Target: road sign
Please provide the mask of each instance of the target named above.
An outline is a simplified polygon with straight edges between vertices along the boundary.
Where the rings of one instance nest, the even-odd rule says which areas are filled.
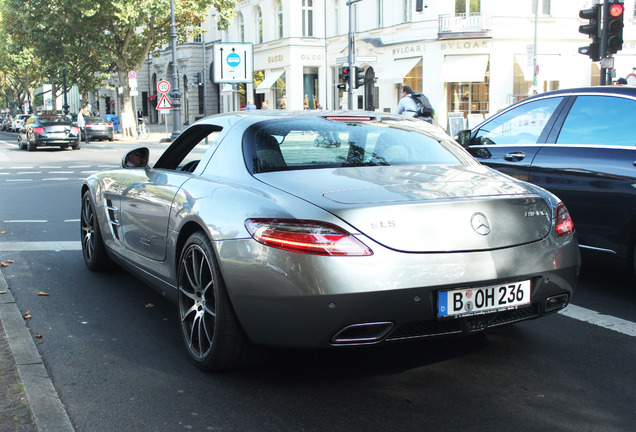
[[[162,93],[162,95],[157,105],[156,109],[161,110],[172,109],[173,107],[165,93]]]
[[[129,71],[128,73],[128,77],[131,79],[135,79],[136,77],[136,72],[134,71]]]
[[[170,90],[170,86],[169,82],[165,80],[162,80],[157,83],[157,90],[161,93],[166,93]]]
[[[213,61],[214,71],[213,81],[216,83],[246,83],[253,82],[253,45],[250,43],[216,43],[214,46],[214,57]]]

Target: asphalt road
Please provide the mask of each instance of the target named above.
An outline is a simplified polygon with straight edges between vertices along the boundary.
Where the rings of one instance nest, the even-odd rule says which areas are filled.
[[[43,362],[76,431],[433,431],[630,431],[636,423],[633,363],[636,356],[636,286],[617,269],[586,261],[572,307],[564,313],[468,337],[431,340],[373,348],[330,351],[275,350],[268,361],[257,367],[218,376],[202,372],[189,363],[179,332],[176,308],[160,295],[124,271],[92,274],[84,265],[79,243],[80,179],[95,171],[119,164],[127,143],[92,143],[78,151],[43,150],[35,152],[17,151],[14,134],[0,132],[0,233],[0,261],[14,261],[2,270],[22,314],[30,313],[28,324]],[[157,157],[164,145],[150,145],[152,154]]]

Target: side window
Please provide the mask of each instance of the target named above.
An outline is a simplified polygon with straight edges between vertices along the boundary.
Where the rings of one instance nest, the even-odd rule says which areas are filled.
[[[216,141],[221,131],[219,127],[204,125],[193,126],[179,136],[163,154],[153,167],[157,169],[164,169],[188,172],[193,172],[196,168],[198,164],[208,150],[214,147],[218,144]]]
[[[558,136],[557,144],[581,144],[627,146],[636,147],[636,125],[633,114],[636,109],[636,101],[619,97],[607,96],[579,96],[571,108]]]
[[[551,98],[538,100],[526,103],[513,109],[485,124],[481,127],[476,136],[476,143],[474,139],[472,144],[482,145],[503,144],[536,144],[544,128],[563,99],[563,97],[555,97]]]

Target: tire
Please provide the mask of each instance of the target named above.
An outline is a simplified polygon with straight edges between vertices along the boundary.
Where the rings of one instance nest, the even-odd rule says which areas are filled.
[[[80,226],[81,224],[81,242],[82,250],[85,262],[88,268],[93,271],[105,270],[110,267],[111,261],[104,246],[92,197],[89,191],[86,191],[82,198]]]
[[[17,136],[17,141],[18,149],[21,150],[24,148],[22,140],[20,135]]]
[[[26,142],[27,150],[30,151],[35,151],[37,147],[34,142],[31,142],[31,141],[27,139],[27,144]]]
[[[233,309],[225,286],[209,239],[201,232],[195,232],[186,241],[180,257],[178,273],[178,302],[179,320],[184,343],[192,361],[201,369],[216,372],[222,372],[246,365],[254,361],[256,354],[255,346],[248,340],[242,329]]]
[[[81,141],[78,140],[77,143],[71,145],[72,150],[77,150],[81,148]]]

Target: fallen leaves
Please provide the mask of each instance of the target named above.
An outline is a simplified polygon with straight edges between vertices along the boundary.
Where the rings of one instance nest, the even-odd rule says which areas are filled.
[[[154,304],[150,303],[149,303],[145,305],[146,308],[150,308],[154,307]]]
[[[34,336],[35,338],[42,339],[42,335],[41,335],[38,333],[37,332]]]
[[[23,317],[26,320],[30,320],[32,316],[31,315],[30,311],[31,310],[27,311]]]
[[[14,260],[10,259],[7,259],[6,262],[0,261],[0,266],[3,267],[8,267],[9,265],[14,263]]]
[[[49,294],[41,291],[42,292],[40,292],[36,295],[41,296],[49,296]]]

